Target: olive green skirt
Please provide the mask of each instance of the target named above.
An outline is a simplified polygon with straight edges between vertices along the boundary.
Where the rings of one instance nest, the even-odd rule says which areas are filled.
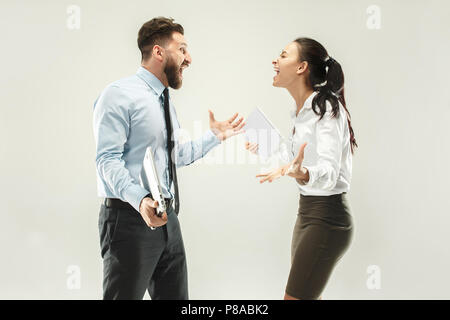
[[[299,299],[315,299],[319,298],[328,281],[335,266],[347,250],[351,242],[353,231],[353,224],[350,209],[345,191],[344,193],[327,196],[310,196],[300,195],[299,210],[292,238],[291,257],[291,268],[286,289],[286,294]]]

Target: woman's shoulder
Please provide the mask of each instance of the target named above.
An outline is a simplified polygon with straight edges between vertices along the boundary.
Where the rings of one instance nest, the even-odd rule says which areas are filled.
[[[327,100],[325,105],[326,107],[325,112],[322,118],[320,110],[318,115],[317,113],[316,116],[316,125],[323,127],[321,126],[323,126],[327,127],[334,124],[341,128],[345,128],[347,125],[347,115],[345,109],[342,104],[338,101],[338,107],[339,107],[335,115],[331,102]]]

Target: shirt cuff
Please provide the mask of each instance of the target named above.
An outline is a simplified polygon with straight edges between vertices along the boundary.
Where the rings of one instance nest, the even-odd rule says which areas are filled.
[[[309,178],[308,182],[305,183],[304,186],[307,186],[311,187],[315,182],[317,178],[317,174],[314,167],[306,166],[301,166],[307,169],[309,174]]]
[[[125,190],[124,195],[124,199],[121,199],[131,204],[135,210],[139,212],[139,207],[141,202],[143,198],[149,194],[149,191],[145,190],[144,188],[137,184],[133,184]]]
[[[208,129],[205,134],[203,138],[203,155],[204,155],[210,151],[213,148],[221,143],[221,141],[211,129]]]

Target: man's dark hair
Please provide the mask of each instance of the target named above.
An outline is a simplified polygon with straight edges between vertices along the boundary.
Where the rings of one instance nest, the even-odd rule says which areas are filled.
[[[137,42],[139,48],[141,52],[142,60],[146,60],[150,56],[154,46],[155,45],[165,46],[170,39],[171,41],[173,32],[178,32],[184,35],[184,30],[182,26],[178,23],[174,23],[174,19],[170,18],[161,17],[157,17],[143,24],[138,33],[138,37]]]

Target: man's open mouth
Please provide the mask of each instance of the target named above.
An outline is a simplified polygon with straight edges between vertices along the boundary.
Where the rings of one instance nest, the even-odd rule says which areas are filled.
[[[186,65],[182,65],[179,70],[179,74],[181,78],[183,75],[183,71],[187,66]]]

